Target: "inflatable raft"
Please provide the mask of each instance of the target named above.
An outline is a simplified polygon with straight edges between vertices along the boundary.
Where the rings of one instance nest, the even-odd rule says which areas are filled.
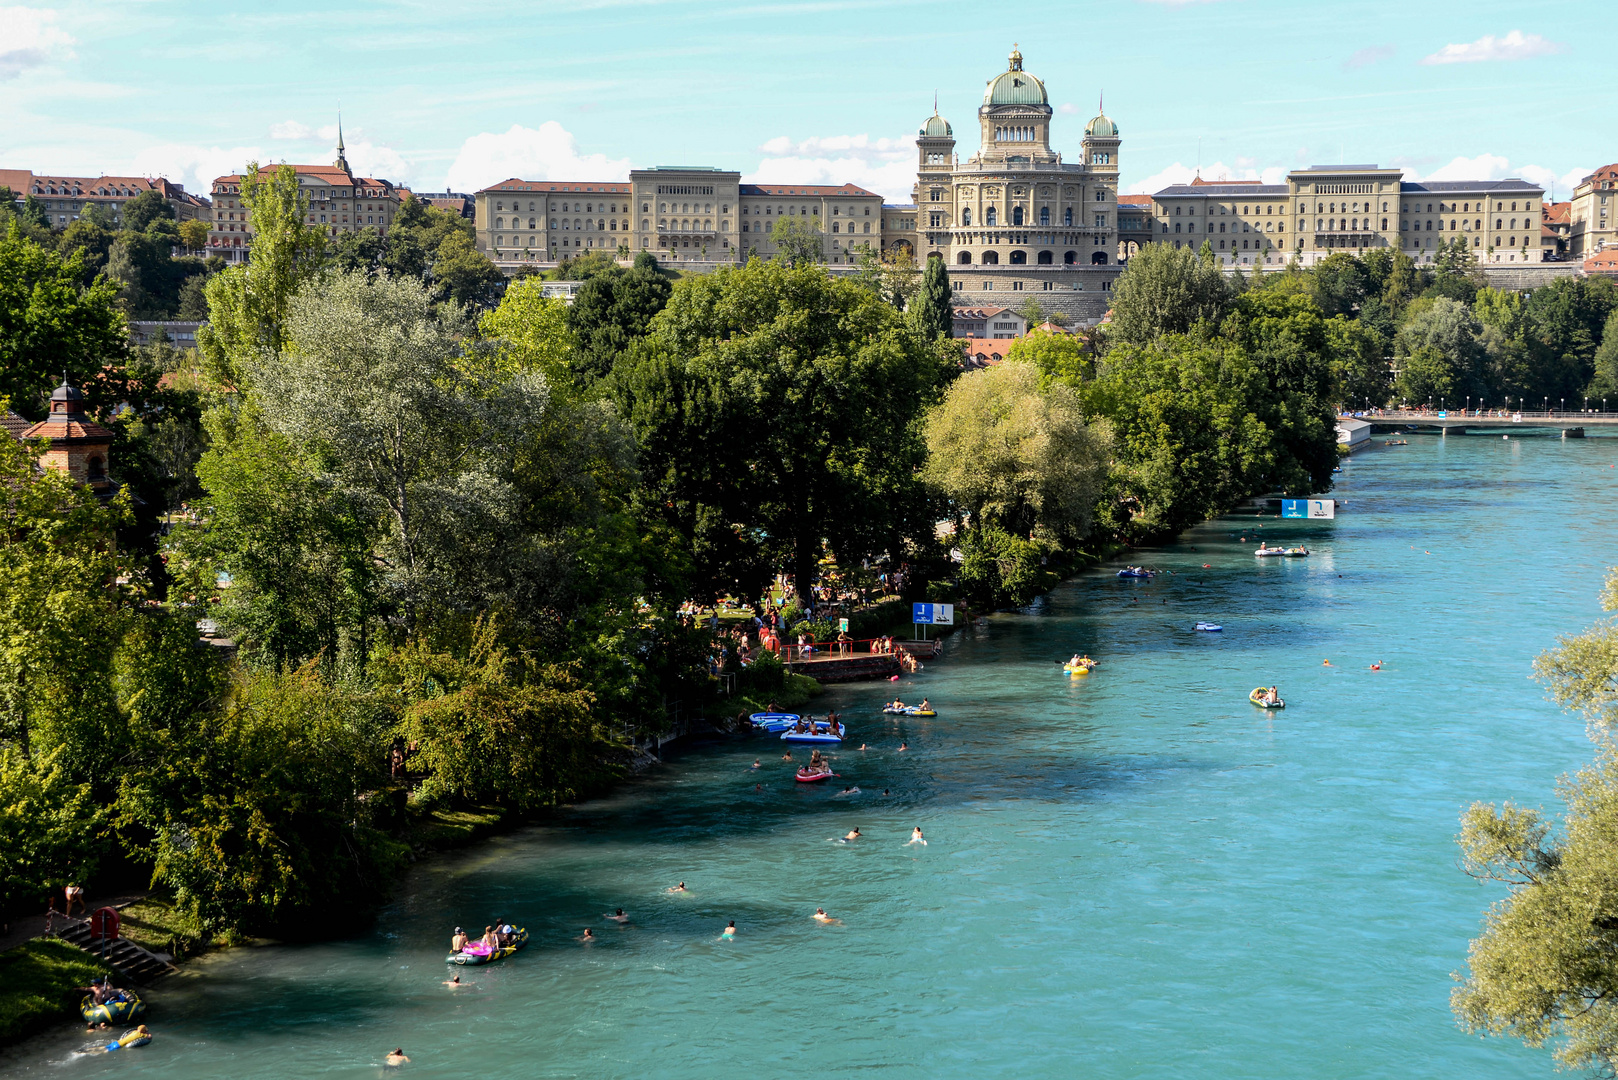
[[[461,952],[451,954],[446,958],[446,962],[462,965],[479,965],[493,962],[507,958],[524,946],[529,938],[525,928],[515,927],[510,941],[507,945],[491,949],[480,941],[468,944]]]
[[[144,1013],[146,1007],[140,997],[131,991],[121,991],[124,1000],[110,1001],[99,1005],[95,1004],[90,996],[85,996],[81,1002],[81,1015],[87,1025],[106,1024],[121,1024],[132,1021]]]
[[[784,730],[798,723],[802,718],[801,714],[760,712],[751,714],[749,718],[755,728],[773,733]]]
[[[845,729],[840,723],[834,732],[826,722],[813,724],[810,730],[800,732],[792,729],[785,730],[780,737],[782,741],[801,743],[824,744],[838,744],[842,742]]]
[[[1203,622],[1198,622],[1195,627],[1195,630],[1203,632],[1218,632],[1222,631],[1222,625],[1213,623]]]
[[[1152,572],[1146,570],[1138,567],[1129,567],[1122,570],[1117,571],[1116,576],[1120,578],[1146,579],[1152,577]]]
[[[1249,701],[1260,707],[1268,709],[1277,709],[1286,707],[1284,700],[1278,698],[1275,702],[1269,702],[1263,699],[1267,691],[1267,687],[1257,687],[1249,695]]]
[[[812,770],[806,767],[799,767],[794,778],[801,783],[809,783],[821,781],[835,775],[830,767],[827,766],[817,770]]]
[[[142,1032],[137,1029],[131,1029],[123,1034],[118,1040],[107,1043],[105,1049],[110,1052],[126,1048],[133,1048],[147,1045],[153,1040],[150,1031]]]

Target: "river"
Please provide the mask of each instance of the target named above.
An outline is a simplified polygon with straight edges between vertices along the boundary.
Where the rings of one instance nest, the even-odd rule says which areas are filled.
[[[45,1034],[0,1064],[13,1075],[159,1077],[165,1080],[378,1076],[385,1051],[402,1045],[420,1075],[473,1078],[776,1078],[866,1072],[902,1078],[1065,1077],[1550,1077],[1550,1054],[1458,1031],[1447,998],[1483,910],[1502,890],[1472,882],[1457,869],[1457,814],[1475,799],[1555,806],[1555,778],[1591,757],[1581,720],[1561,714],[1528,677],[1534,655],[1600,615],[1596,596],[1618,527],[1618,440],[1423,436],[1346,462],[1336,493],[1346,504],[1336,522],[1214,521],[1135,559],[1169,572],[1143,584],[1086,572],[1024,612],[998,615],[949,639],[941,659],[899,686],[906,699],[931,698],[938,718],[893,718],[876,711],[890,684],[837,688],[817,703],[843,711],[857,747],[835,755],[841,781],[810,790],[794,783],[774,739],[693,748],[609,798],[417,869],[375,927],[337,944],[233,950],[204,958],[151,991],[154,1044],[131,1053],[81,1058],[82,1031]],[[511,961],[461,971],[470,987],[446,990],[444,953],[455,923],[479,930],[497,914],[529,927],[535,941]],[[1258,536],[1310,545],[1308,560],[1254,560]],[[1278,683],[1290,707],[1265,714],[1245,699],[1257,683]],[[1092,677],[1068,680],[1057,663],[1077,649],[1102,660]],[[832,840],[857,824],[866,838],[850,846]],[[1193,633],[1203,617],[1223,623],[1222,634]],[[601,915],[621,906],[632,916],[622,928]],[[812,922],[817,905],[843,922]],[[905,844],[917,824],[928,845]]]

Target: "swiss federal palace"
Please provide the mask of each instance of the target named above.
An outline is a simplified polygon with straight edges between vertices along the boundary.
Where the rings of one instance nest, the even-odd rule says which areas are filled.
[[[1404,182],[1401,170],[1370,165],[1313,166],[1291,172],[1282,184],[1197,179],[1150,195],[1119,196],[1121,131],[1110,117],[1098,114],[1084,127],[1076,161],[1053,148],[1053,111],[1045,85],[1012,49],[1006,69],[989,79],[978,112],[977,148],[962,161],[951,122],[936,112],[919,127],[912,202],[898,206],[859,186],[765,185],[743,183],[739,172],[714,168],[663,166],[632,171],[627,182],[503,181],[474,194],[478,246],[501,265],[546,262],[599,249],[625,256],[644,251],[692,269],[774,253],[769,232],[779,218],[804,219],[821,235],[824,261],[833,267],[855,263],[863,250],[944,260],[960,302],[1013,304],[1015,292],[1088,294],[1089,303],[1061,303],[1079,312],[1102,303],[1128,255],[1149,241],[1210,248],[1230,267],[1280,267],[1295,257],[1306,266],[1337,251],[1398,248],[1418,262],[1431,262],[1439,246],[1461,238],[1485,264],[1541,262],[1544,190],[1524,180]]]

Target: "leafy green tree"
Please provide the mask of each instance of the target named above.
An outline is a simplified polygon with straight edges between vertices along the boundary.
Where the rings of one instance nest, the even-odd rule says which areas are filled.
[[[1200,322],[1217,328],[1232,300],[1232,292],[1216,257],[1210,252],[1202,257],[1188,248],[1178,249],[1161,243],[1149,244],[1129,260],[1129,264],[1114,284],[1113,311],[1110,333],[1117,341],[1143,345],[1166,335],[1187,333]]]
[[[207,930],[300,936],[330,935],[334,903],[364,911],[379,901],[392,874],[402,865],[404,850],[373,827],[385,800],[359,798],[385,784],[385,735],[390,718],[370,699],[332,686],[311,666],[284,673],[241,669],[227,699],[219,707],[194,713],[163,733],[164,752],[149,751],[125,779],[120,800],[121,817],[132,834],[152,837],[145,855],[155,863],[155,880],[173,889],[178,907]]]
[[[1048,547],[1012,534],[997,526],[989,525],[982,528],[968,531],[960,543],[962,558],[958,573],[959,586],[964,596],[975,604],[990,608],[1016,607],[1028,604],[1041,593],[1047,591],[1060,580],[1060,575],[1046,567]]]
[[[506,283],[505,277],[495,265],[477,249],[473,240],[462,232],[455,232],[444,238],[433,252],[432,279],[438,289],[438,295],[456,304],[477,310],[492,307],[497,303]]]
[[[919,318],[922,331],[932,336],[953,337],[953,319],[952,292],[946,268],[941,258],[934,256],[928,259],[922,278],[920,289]]]
[[[1098,525],[1108,534],[1136,541],[1164,538],[1232,508],[1251,493],[1268,490],[1277,457],[1273,434],[1249,405],[1267,395],[1265,379],[1242,350],[1226,342],[1165,337],[1150,345],[1120,344],[1107,350],[1094,380],[1078,387],[1086,416],[1108,418],[1113,430],[1114,462],[1098,512]]]
[[[1453,404],[1457,395],[1481,399],[1488,392],[1485,378],[1486,352],[1482,337],[1483,327],[1466,304],[1450,298],[1428,296],[1411,306],[1398,340],[1398,347],[1406,356],[1405,370],[1412,370],[1409,360],[1419,353],[1434,352],[1443,358],[1448,377],[1442,377],[1427,360],[1415,363],[1410,379],[1401,378],[1400,394],[1412,402],[1424,402],[1428,398],[1411,396],[1424,388],[1435,403],[1446,397]]]
[[[1345,252],[1335,252],[1314,266],[1310,276],[1312,297],[1324,316],[1354,316],[1365,302],[1373,287],[1371,278],[1361,260]]]
[[[425,799],[453,798],[476,803],[496,802],[525,810],[573,801],[611,776],[603,762],[619,748],[600,727],[592,711],[593,697],[566,669],[537,663],[530,655],[514,655],[500,644],[492,618],[474,624],[465,657],[433,647],[417,636],[376,663],[379,685],[398,688],[408,701],[398,732],[418,748],[417,765],[428,773],[421,795]]]
[[[30,193],[25,197],[22,208],[17,214],[18,219],[26,226],[31,226],[36,229],[48,231],[52,229],[52,221],[42,202]]]
[[[205,251],[211,232],[211,227],[207,221],[195,218],[179,223],[178,228],[181,244],[185,249],[194,252],[200,252]]]
[[[808,220],[793,217],[789,218],[778,218],[770,232],[770,238],[776,249],[775,260],[791,268],[798,268],[823,262],[823,238],[820,231],[819,219]]]
[[[411,278],[366,280],[365,275],[343,274],[296,297],[286,317],[288,349],[249,368],[265,423],[321,464],[323,477],[355,505],[370,508],[382,538],[378,552],[383,590],[408,627],[429,607],[473,601],[486,594],[482,574],[494,572],[509,549],[509,459],[527,424],[539,421],[549,406],[544,379],[526,375],[498,384],[474,385],[459,361],[471,327],[456,309],[435,311],[428,288]]]
[[[901,249],[887,252],[877,252],[867,245],[857,252],[855,279],[874,291],[898,310],[905,311],[922,286],[913,258],[908,250]]]
[[[672,291],[672,283],[654,266],[625,270],[615,267],[611,271],[594,275],[579,289],[567,311],[567,322],[577,342],[573,363],[576,378],[586,386],[610,372],[618,357],[633,342],[645,336],[651,321],[667,304]]]
[[[846,562],[898,547],[903,513],[917,507],[914,475],[922,454],[915,423],[943,380],[947,353],[916,334],[892,307],[855,283],[832,278],[822,269],[755,262],[682,281],[643,345],[614,372],[615,393],[641,444],[647,503],[694,544],[704,593],[744,585],[753,594],[763,565],[766,548],[776,550],[793,572],[801,600],[808,601],[824,541]]]
[[[18,747],[0,742],[0,911],[18,911],[67,884],[87,880],[105,850],[104,830],[111,816],[106,806],[94,797],[90,784],[75,780],[61,762],[63,749],[29,757]]]
[[[286,316],[295,295],[322,272],[326,239],[320,227],[308,223],[309,200],[290,164],[261,172],[257,162],[250,162],[243,176],[241,200],[247,211],[253,238],[247,264],[233,266],[211,278],[206,287],[210,316],[209,325],[198,333],[198,346],[213,375],[226,385],[241,389],[248,367],[263,356],[278,353],[284,345]]]
[[[1074,387],[1093,376],[1095,363],[1099,350],[1096,335],[1088,332],[1065,334],[1033,332],[1015,340],[1006,352],[1006,361],[1032,364],[1048,379],[1053,379]]]
[[[115,304],[116,285],[99,278],[86,287],[86,259],[81,251],[66,257],[33,243],[14,222],[0,241],[0,395],[9,399],[12,408],[27,416],[42,417],[45,400],[64,372],[82,382],[110,365],[121,366],[128,349],[125,321]]]
[[[1463,372],[1458,371],[1454,360],[1442,350],[1432,345],[1420,345],[1401,358],[1398,374],[1393,389],[1393,397],[1412,406],[1438,405],[1456,397],[1456,385],[1465,377]]]
[[[518,279],[508,288],[497,307],[479,317],[479,331],[490,346],[489,350],[472,358],[492,377],[507,378],[520,373],[540,373],[552,387],[567,388],[573,385],[571,361],[576,340],[568,324],[568,309],[564,299],[545,296],[542,279],[530,276]]]
[[[1582,278],[1563,278],[1532,292],[1525,305],[1526,336],[1532,353],[1533,380],[1520,391],[1530,397],[1549,397],[1553,407],[1561,398],[1580,399],[1594,376],[1595,356],[1609,315],[1618,307],[1618,287],[1604,277],[1590,276]]]
[[[1593,375],[1590,385],[1585,392],[1591,397],[1618,399],[1618,309],[1606,319],[1601,341],[1592,359]]]
[[[1389,365],[1385,355],[1386,343],[1380,334],[1360,320],[1333,317],[1325,321],[1326,348],[1330,361],[1333,400],[1350,409],[1382,406],[1386,403],[1390,389]]]
[[[1011,361],[964,375],[951,384],[940,403],[928,412],[925,426],[928,455],[924,477],[969,517],[974,527],[991,524],[1016,535],[1027,535],[1038,529],[1057,537],[1082,538],[1092,527],[1094,511],[1105,481],[1110,440],[1104,425],[1087,425],[1073,389],[1057,381],[1041,386],[1040,370],[1031,364]]]
[[[1440,244],[1435,254],[1435,272],[1425,295],[1446,298],[1468,304],[1472,303],[1477,291],[1486,284],[1473,251],[1464,237],[1455,237],[1451,242]]]
[[[1567,806],[1559,834],[1541,812],[1507,803],[1500,807],[1476,802],[1463,816],[1459,840],[1465,870],[1476,878],[1507,883],[1510,893],[1486,912],[1482,934],[1471,942],[1466,975],[1452,993],[1453,1010],[1468,1030],[1518,1038],[1534,1048],[1556,1040],[1555,1058],[1561,1066],[1611,1074],[1618,1065],[1618,971],[1611,959],[1618,942],[1618,745],[1612,741],[1618,671],[1618,628],[1606,620],[1582,634],[1566,638],[1537,661],[1534,669],[1560,704],[1584,713],[1598,747],[1595,762],[1560,784],[1559,794]],[[1618,580],[1609,577],[1602,603],[1608,611],[1618,608]]]
[[[58,242],[58,249],[65,258],[71,258],[76,251],[83,251],[84,283],[87,287],[106,265],[116,234],[114,230],[104,227],[88,216],[71,221],[63,231]]]
[[[206,287],[212,275],[205,273],[190,275],[185,279],[178,292],[174,316],[176,320],[201,322],[207,320],[209,316]]]
[[[122,206],[121,217],[124,229],[137,233],[146,231],[153,221],[161,218],[173,221],[176,216],[173,208],[159,191],[147,189]]]

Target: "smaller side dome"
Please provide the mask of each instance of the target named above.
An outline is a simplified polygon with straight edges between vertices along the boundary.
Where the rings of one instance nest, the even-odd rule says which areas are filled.
[[[81,402],[85,400],[84,394],[77,388],[68,383],[64,375],[62,384],[57,387],[51,396],[51,401],[56,402],[70,401]]]
[[[953,137],[953,132],[949,122],[936,113],[926,121],[919,133],[922,137]]]
[[[1117,125],[1103,114],[1092,119],[1088,124],[1085,130],[1086,137],[1109,138],[1116,138],[1120,135]]]

